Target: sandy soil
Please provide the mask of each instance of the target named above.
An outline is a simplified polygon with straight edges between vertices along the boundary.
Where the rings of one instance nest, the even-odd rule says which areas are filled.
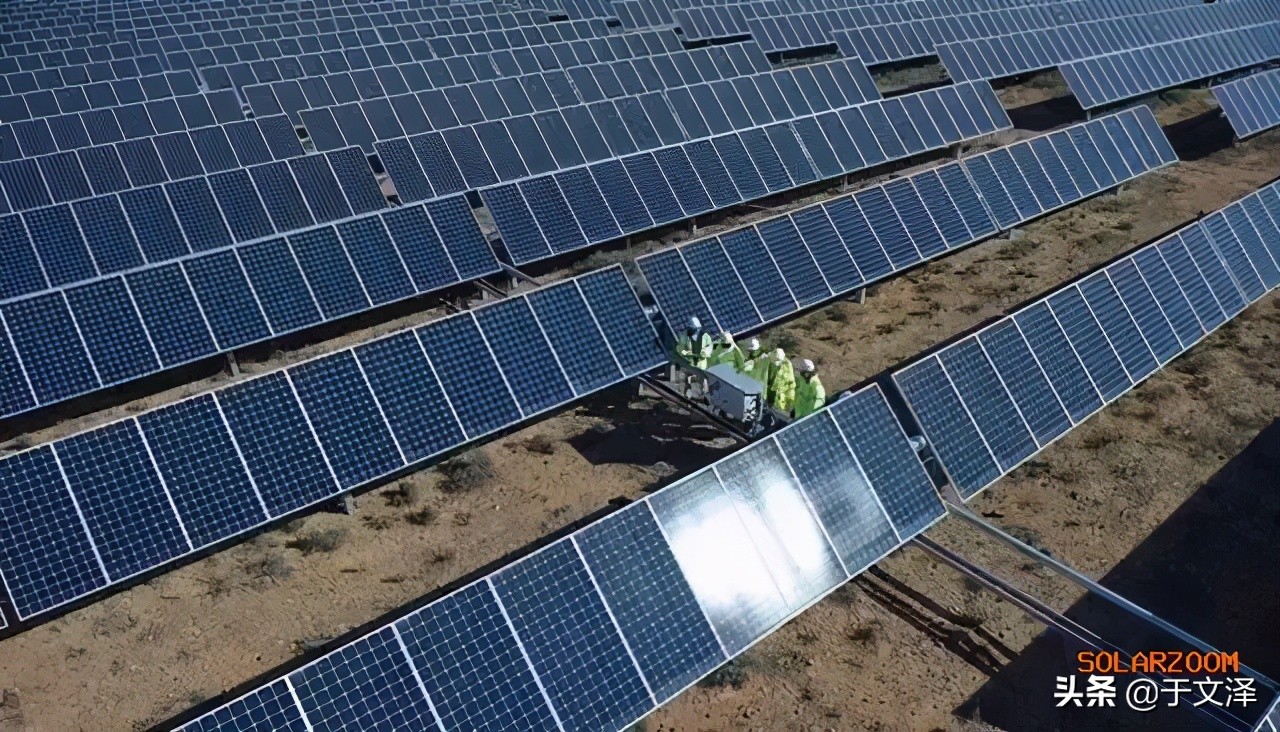
[[[633,496],[712,461],[732,444],[683,415],[620,389],[482,448],[487,468],[479,478],[450,481],[431,469],[361,497],[356,516],[319,515],[300,520],[0,643],[0,686],[12,688],[0,708],[2,730],[122,730],[146,728],[385,612],[444,585],[604,506],[614,496]],[[748,653],[734,672],[680,697],[643,724],[652,730],[787,729],[889,730],[986,729],[957,716],[1043,629],[912,547],[881,562],[878,574],[849,584]],[[980,498],[976,505],[1095,577],[1113,569],[1280,413],[1280,372],[1276,367],[1275,338],[1280,337],[1280,300],[1273,296]],[[989,241],[875,288],[865,304],[835,303],[768,334],[818,362],[830,390],[847,387],[1192,217],[1224,204],[1280,173],[1280,134],[1270,133],[1241,146],[1208,154],[1026,227],[1017,239]],[[1064,610],[1079,598],[1069,587],[1029,572],[949,521],[934,530],[935,538],[1012,574]],[[40,442],[222,383],[221,375],[37,431],[23,441]],[[260,371],[429,317],[426,311],[246,366]],[[917,597],[889,612],[883,597]],[[1186,109],[1161,111],[1166,124],[1186,116]]]

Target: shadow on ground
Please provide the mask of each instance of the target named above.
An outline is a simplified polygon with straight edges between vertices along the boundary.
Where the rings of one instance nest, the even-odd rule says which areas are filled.
[[[1277,567],[1280,538],[1280,423],[1278,419],[1265,428],[1252,442],[1175,511],[1148,539],[1103,578],[1102,584],[1219,649],[1239,652],[1240,661],[1270,678],[1280,678],[1280,572]],[[955,711],[958,716],[983,721],[1011,731],[1156,729],[1174,731],[1223,729],[1184,707],[1145,715],[1131,712],[1121,700],[1116,710],[1056,708],[1053,693],[1056,676],[1072,673],[1077,645],[1048,630]],[[1126,650],[1185,648],[1180,643],[1096,597],[1087,596],[1065,614]],[[1259,701],[1240,714],[1251,720],[1262,714],[1266,702]],[[1267,700],[1269,693],[1261,689],[1259,696]]]
[[[584,413],[602,419],[601,424],[570,439],[568,443],[592,464],[629,464],[649,468],[660,467],[654,472],[661,477],[680,476],[701,468],[739,447],[738,443],[716,428],[697,419],[687,411],[676,408],[661,400],[637,398],[631,389],[616,389],[589,400],[584,405]]]

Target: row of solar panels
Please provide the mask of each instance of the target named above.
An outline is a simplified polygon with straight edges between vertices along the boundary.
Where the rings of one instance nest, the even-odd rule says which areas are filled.
[[[486,73],[486,78],[495,78],[500,71],[484,72],[484,60],[518,56],[529,68],[547,64],[546,54],[558,52],[560,58],[574,58],[574,50],[589,51],[589,58],[594,58],[598,49],[607,54],[615,48],[626,49],[629,38],[609,36],[606,29],[565,29],[553,41],[535,37],[514,39],[504,44],[481,43],[478,50],[471,50],[476,44],[467,40],[470,36],[440,36],[430,41],[383,43],[374,36],[366,47],[357,34],[335,34],[283,41],[267,41],[228,48],[225,54],[213,49],[194,55],[189,52],[169,55],[175,70],[199,73],[208,88],[217,90],[308,76],[419,62],[416,76],[474,79],[478,73]],[[6,110],[3,120],[23,119],[21,107],[27,107],[26,116],[38,116],[51,106],[63,112],[77,111],[77,100],[88,95],[71,92],[72,87],[31,91],[19,91],[30,86],[19,73],[14,81],[24,83],[7,96],[0,97],[0,112]],[[154,61],[148,65],[131,67],[144,74],[142,84],[162,71]],[[431,49],[428,44],[455,44],[466,50],[454,53],[442,48]],[[670,33],[648,35],[665,37],[664,49],[679,46]],[[45,70],[53,84],[64,76],[55,70]],[[585,49],[579,40],[594,39],[598,42]],[[467,58],[478,54],[487,54],[478,59]],[[130,68],[121,68],[120,74],[127,74]],[[60,98],[73,93],[69,101]],[[480,71],[471,68],[475,63]]]
[[[1274,60],[1280,59],[1280,22],[1272,22],[1265,25],[1151,46],[1064,64],[1059,68],[1073,94],[1085,109],[1102,106],[1187,83]]]
[[[320,154],[311,154],[120,193],[88,198],[89,182],[77,168],[65,167],[56,170],[57,192],[66,194],[73,183],[75,202],[34,209],[0,219],[5,232],[6,268],[0,275],[0,292],[5,298],[71,284],[197,253],[226,248],[234,242],[248,242],[387,208],[387,203],[362,153],[355,148]],[[124,173],[101,166],[92,171],[95,176]]]
[[[1060,207],[1067,206],[1178,160],[1149,108],[1138,107],[901,178],[792,213],[640,258],[638,264],[667,323],[678,330],[691,316],[709,326],[736,334],[751,330],[1021,224]]]
[[[357,33],[328,34],[284,40],[171,53],[167,58],[175,68],[196,70],[210,88],[240,87],[318,73],[321,68],[331,72],[389,64],[394,59],[404,62],[466,56],[560,43],[573,43],[610,36],[610,30],[601,22],[572,20],[571,24],[547,24],[521,27],[508,30],[413,39],[385,44],[372,31],[365,37]],[[342,48],[325,49],[336,43]]]
[[[924,2],[913,0],[895,2],[851,3],[834,0],[749,0],[745,2],[685,4],[683,8],[677,3],[671,5],[671,11],[676,23],[692,42],[750,34],[749,22],[758,18],[771,18],[800,13],[808,14],[832,11],[849,11],[856,20],[856,26],[870,26],[930,18],[944,18],[960,15],[1047,4],[1043,2],[977,2],[973,0],[962,2],[931,0]]]
[[[1238,138],[1244,138],[1280,125],[1280,70],[1271,70],[1212,87],[1212,91]]]
[[[522,264],[760,197],[1006,128],[1009,124],[989,87],[946,87],[802,120],[794,125],[775,125],[636,155],[485,190],[482,194],[512,259]],[[353,149],[328,156],[311,155],[164,185],[30,211],[7,219],[6,238],[18,264],[4,279],[6,293],[29,293],[198,252],[205,252],[351,215],[352,207],[338,205],[355,195],[363,212],[383,205],[369,172]],[[452,189],[423,188],[422,200],[471,186],[446,147],[424,166],[435,178],[452,169],[459,184]],[[403,162],[384,152],[384,159],[403,199],[417,200]],[[13,398],[13,404],[44,404],[82,392],[55,388],[33,400]],[[534,137],[519,136],[527,158]],[[342,173],[340,184],[329,167],[332,161]],[[322,212],[313,215],[308,199]],[[1001,114],[999,122],[985,115]]]
[[[1280,16],[1280,0],[1243,0],[1237,2],[1177,8],[1141,16],[1061,26],[1049,29],[970,40],[956,43],[937,43],[935,50],[948,74],[955,80],[994,79],[1051,68],[1063,63],[1172,41],[1217,33],[1273,21]]]
[[[892,18],[871,9],[878,6],[844,8],[799,12],[791,11],[773,15],[745,18],[742,26],[732,22],[733,6],[714,6],[695,11],[676,12],[676,19],[682,30],[688,30],[682,19],[687,12],[694,26],[693,37],[702,37],[705,32],[716,38],[719,31],[730,36],[749,34],[770,53],[829,45],[837,40],[833,32],[871,28],[889,44],[902,47],[924,46],[920,34],[945,33],[942,27],[954,27],[966,37],[979,37],[1052,26],[1070,22],[1140,13],[1150,10],[1190,4],[1191,0],[1128,0],[1122,3],[1100,3],[1081,0],[1068,0],[1062,3],[1029,5],[1003,9],[960,12],[956,9],[939,16],[928,15],[916,18]]]
[[[396,62],[385,66],[329,73],[323,69],[304,77],[244,87],[241,91],[252,111],[261,115],[277,107],[292,114],[304,109],[359,99],[488,82],[501,87],[508,86],[518,78],[542,74],[554,79],[564,69],[624,61],[661,63],[661,59],[680,59],[681,72],[689,73],[690,60],[732,53],[737,57],[748,44],[693,50],[678,49],[670,32],[642,31],[604,37],[582,42],[567,42],[415,63]],[[736,59],[752,69],[761,66],[759,59]],[[344,100],[342,90],[353,85],[357,95]],[[755,47],[747,50],[763,56]]]
[[[883,48],[869,64],[905,59],[932,53],[931,48],[919,35],[946,25],[962,28],[966,37],[1051,26],[1080,19],[1117,17],[1109,14],[1110,7],[1093,2],[1065,2],[1051,7],[1060,12],[1053,13],[1041,6],[956,16],[902,24],[875,26],[858,31],[858,19],[849,11],[829,11],[807,15],[753,19],[748,23],[752,36],[767,52],[782,52],[844,42],[853,47]],[[1122,14],[1144,13],[1150,10],[1186,5],[1196,0],[1137,0],[1115,8]],[[899,59],[892,58],[898,54],[908,54]],[[1076,10],[1068,15],[1062,9]]]
[[[1027,306],[972,335],[893,375],[951,480],[965,497],[972,496],[1181,354],[1280,284],[1280,188],[1274,183]]]
[[[388,125],[380,117],[390,117],[390,124],[399,128],[399,134],[378,132],[378,139],[383,139],[573,105],[767,72],[773,67],[752,42],[689,50],[578,63],[576,59],[565,59],[565,65],[545,71],[538,70],[453,85],[413,84],[401,79],[396,66],[377,69],[377,78],[365,77],[364,84],[352,84],[353,74],[324,75],[244,88],[243,94],[254,115],[285,113],[304,126],[307,118],[298,113],[360,101],[368,124],[377,130]],[[342,98],[331,89],[357,86],[360,93],[352,98]],[[810,67],[795,67],[799,74]]]
[[[307,409],[307,420],[281,424],[292,412],[263,390],[286,379],[279,373],[155,411],[177,421],[193,403],[223,402],[222,394],[244,394],[241,405],[261,404],[270,414],[251,432],[245,422],[235,444],[250,462],[254,485],[263,496],[279,494],[278,504],[297,508],[386,472],[380,461],[391,453],[370,442],[377,433],[366,418],[375,411],[391,420],[402,419],[431,447],[413,452],[419,459],[518,422],[538,412],[657,365],[663,358],[654,332],[618,269],[588,276],[615,283],[592,294],[581,279],[594,316],[567,302],[540,309],[536,302],[551,295],[530,294],[538,322],[511,314],[523,298],[478,310],[473,314],[486,336],[459,337],[447,347],[429,348],[436,375],[428,380],[423,367],[398,369],[417,389],[406,387],[378,401],[379,409],[347,407],[359,390],[337,390],[347,399],[330,403],[330,411]],[[429,204],[427,212],[399,210],[352,225],[266,242],[135,275],[102,281],[63,302],[61,293],[23,302],[41,316],[28,321],[45,332],[15,335],[22,353],[78,340],[97,320],[80,324],[69,316],[68,304],[126,324],[124,315],[158,300],[174,311],[191,311],[185,318],[171,317],[160,326],[116,327],[111,337],[94,340],[115,365],[145,362],[163,341],[192,348],[210,338],[182,340],[182,335],[224,328],[229,339],[266,321],[290,328],[325,315],[347,312],[376,287],[393,281],[390,262],[404,261],[411,278],[434,276],[464,255],[458,244],[463,237],[445,230],[448,217]],[[186,553],[180,543],[160,552],[146,553],[152,535],[137,529],[156,520],[156,510],[124,510],[94,518],[87,537],[73,542],[67,526],[55,527],[64,484],[48,481],[65,445],[88,445],[97,457],[90,469],[105,471],[70,480],[71,490],[102,497],[96,500],[134,507],[149,500],[137,496],[158,484],[136,465],[126,470],[103,445],[108,436],[136,433],[134,418],[0,460],[0,475],[6,485],[18,486],[11,505],[0,511],[0,528],[13,540],[0,541],[0,568],[20,618],[30,618],[133,574]],[[226,538],[251,526],[221,521],[225,513],[210,509],[223,498],[205,495],[241,481],[199,480],[195,476],[227,474],[216,461],[205,464],[180,463],[164,472],[166,463],[159,457],[162,481],[174,499],[206,510],[175,509],[190,537],[193,524],[203,522],[200,537],[190,548]],[[233,452],[219,432],[189,428],[171,430],[187,461],[230,459]],[[1100,136],[1143,134],[1133,112],[1087,124],[1081,166],[1097,157],[1099,171],[1109,165],[1088,133],[1097,128]],[[86,355],[44,353],[43,386],[65,384],[70,375],[90,381],[99,372],[84,367]],[[132,561],[108,570],[100,582],[89,559],[103,544]],[[474,329],[470,313],[426,326],[425,330]],[[617,369],[607,369],[609,348],[593,347],[592,322],[603,329],[617,359]],[[12,362],[1,370],[10,385],[36,387]],[[306,421],[331,448],[316,450],[298,435]],[[552,339],[556,356],[536,347],[535,324]],[[385,343],[407,340],[402,334],[360,346],[355,351],[391,348]],[[651,286],[663,308],[680,306],[668,301],[656,276]],[[346,478],[325,482],[319,464],[331,466]],[[402,452],[410,433],[392,421]],[[479,271],[486,262],[479,244],[470,251]],[[200,308],[212,294],[222,298],[218,310]],[[80,546],[81,560],[68,560],[62,553]],[[434,378],[439,378],[449,398],[441,401]],[[444,429],[454,418],[461,423],[460,433]],[[964,209],[972,212],[976,194],[969,192]],[[242,502],[252,506],[252,491],[243,488]],[[247,280],[270,283],[268,288],[251,289]],[[975,220],[990,221],[991,214],[969,213]],[[929,216],[918,199],[912,211]],[[459,200],[457,218],[470,215]],[[135,419],[144,425],[157,416],[143,415]],[[888,202],[906,201],[896,191]],[[7,322],[13,307],[0,308]],[[390,234],[379,233],[379,217]],[[353,274],[346,258],[358,263]],[[439,430],[461,438],[439,437]],[[151,445],[151,455],[166,453]],[[428,237],[421,230],[441,231]]]
[[[443,32],[460,28],[472,31],[498,27],[507,28],[541,22],[546,14],[536,11],[505,11],[498,15],[477,13],[473,16],[447,14],[448,18],[439,18],[437,8],[390,8],[388,3],[368,6],[358,15],[339,15],[314,9],[247,15],[226,13],[226,17],[190,20],[179,17],[154,26],[116,27],[109,21],[99,24],[100,32],[89,29],[70,35],[35,39],[31,33],[0,33],[4,56],[35,56],[64,53],[71,59],[83,58],[86,53],[101,53],[95,47],[124,43],[127,57],[149,52],[160,56],[169,51],[226,45],[230,43],[303,35],[308,33],[290,33],[287,26],[296,25],[312,33],[375,27],[427,23],[429,28]],[[472,6],[468,4],[440,8]],[[277,32],[276,26],[286,26]]]
[[[884,14],[883,22],[914,17],[918,14],[940,16],[968,12],[987,11],[1054,2],[1058,0],[666,0],[673,9],[680,9],[727,5],[739,8],[749,17],[783,15],[789,7],[801,11],[831,10],[853,7]]]
[[[303,113],[318,150],[362,143],[379,152],[389,173],[406,200],[417,200],[419,192],[400,185],[403,173],[384,151],[389,149],[448,150],[457,166],[426,171],[436,195],[523,178],[570,165],[602,160],[781,121],[791,120],[861,104],[879,96],[868,74],[855,63],[836,61],[797,74],[784,69],[719,82],[705,83],[567,106],[535,115],[527,114],[379,141],[370,138],[381,136],[368,126],[360,106]],[[844,82],[859,81],[849,67],[862,71],[862,83],[855,86]],[[831,82],[821,87],[814,80],[817,74]],[[814,83],[802,86],[800,78]]]
[[[375,729],[390,726],[423,729],[619,730],[656,708],[932,524],[945,513],[937,494],[878,388],[870,387],[642,500],[269,683],[183,727],[186,731],[243,730]]]
[[[221,125],[230,137],[234,128],[243,128],[246,121],[234,92],[228,90],[209,93],[195,93],[149,100],[133,100],[123,105],[108,105],[86,112],[44,117],[0,125],[0,160],[6,161],[152,137],[183,130]],[[254,121],[268,140],[274,139],[277,121],[282,123],[285,136],[298,137],[285,117],[261,117]],[[120,149],[130,145],[125,142]]]
[[[483,189],[480,194],[500,232],[508,256],[515,264],[533,261],[824,180],[1008,128],[1011,124],[989,86],[946,87],[775,124],[622,157],[555,174]],[[940,114],[909,112],[913,102],[924,109],[936,106]],[[399,190],[404,178],[396,178],[396,168],[387,166]]]
[[[184,264],[188,307],[142,314],[129,307],[89,310],[87,297],[79,309],[66,300],[87,287],[66,285],[64,291],[13,302],[0,309],[13,345],[6,349],[5,414],[19,413],[211,354],[205,329],[192,330],[198,308],[208,322],[217,352],[317,323],[317,309],[288,305],[304,287],[282,287],[285,282],[305,283],[335,304],[317,308],[325,320],[390,301],[341,263],[342,248],[331,228],[324,277],[304,278],[278,266],[246,278],[239,275],[235,255],[221,251],[236,236],[268,236],[259,249],[271,251],[285,248],[268,226],[275,217],[254,197],[256,174],[292,175],[294,162],[324,164],[325,158],[315,155],[210,177],[191,179],[95,201],[93,206],[58,206],[10,218],[5,237],[14,253],[28,252],[6,279],[13,292],[76,281],[149,262],[126,280],[155,279],[157,264],[193,252],[209,252]],[[575,169],[485,190],[482,194],[512,259],[522,262],[544,258],[694,215],[1008,127],[1008,120],[974,122],[969,115],[1001,109],[989,87],[940,87],[920,94],[939,104],[948,126],[925,127],[928,112],[911,119],[901,97],[879,106],[852,107],[808,124],[763,128]],[[285,197],[289,185],[264,185],[255,190],[294,214],[273,228],[281,233],[310,223],[303,200]],[[449,221],[461,242],[477,241],[474,218],[459,199]],[[459,277],[416,277],[421,286],[398,293],[401,298],[490,272],[479,266]],[[78,220],[90,215],[104,224],[78,248],[70,248],[80,227]],[[227,283],[216,297],[199,273],[214,265]],[[129,293],[118,275],[87,289]],[[346,150],[347,167],[359,169],[359,154]],[[315,231],[289,238],[315,242]],[[165,194],[177,209],[176,217],[164,204]],[[279,278],[276,293],[269,292],[272,276]],[[19,246],[30,235],[30,248]]]
[[[102,110],[138,103],[145,99],[152,101],[199,93],[199,86],[194,75],[186,71],[147,75],[139,77],[96,82],[86,85],[0,96],[0,122],[9,123],[58,115],[82,113],[92,110]]]
[[[94,84],[79,88],[62,99],[33,95],[41,102],[33,109],[23,103],[6,111],[0,99],[0,117],[11,116],[22,120],[0,125],[0,159],[10,159],[129,139],[208,124],[208,107],[219,125],[243,119],[243,112],[234,90],[199,91],[194,77],[187,72],[174,72],[161,76]],[[297,84],[321,101],[331,95],[335,102],[351,102],[384,89],[402,86],[421,90],[475,81],[478,76],[491,80],[523,73],[521,65],[503,71],[487,64],[472,65],[476,58],[458,57],[442,61],[411,65],[388,66],[327,76],[323,85],[302,78]],[[636,33],[602,39],[587,60],[667,55],[662,39],[670,34]],[[76,110],[86,107],[81,95],[87,97],[88,111],[61,113],[56,105],[61,101]],[[494,53],[492,58],[515,62],[525,54]],[[529,55],[533,68],[541,69],[544,63]]]
[[[326,4],[309,3],[284,12],[277,3],[198,3],[141,6],[126,14],[116,12],[113,5],[105,11],[67,14],[61,12],[62,6],[54,6],[49,13],[13,12],[0,21],[0,41],[13,42],[44,40],[77,44],[76,38],[93,33],[107,33],[115,36],[133,33],[145,38],[151,29],[163,29],[169,26],[196,26],[243,18],[249,22],[259,21],[265,24],[285,13],[297,15],[301,20],[336,17],[359,18],[367,13],[406,9],[404,3],[386,2]],[[509,12],[489,2],[432,3],[414,3],[414,10],[431,19],[444,19]]]
[[[155,373],[168,368],[497,272],[499,268],[464,198],[454,197],[267,239],[230,249],[186,257],[180,261],[107,277],[0,306],[0,329],[7,333],[0,346],[0,413],[10,415]]]
[[[1009,31],[993,34],[985,29],[931,21],[917,21],[907,24],[866,28],[835,33],[838,45],[843,53],[863,51],[872,55],[868,63],[887,63],[942,54],[955,43],[965,48],[992,46],[993,63],[1015,67],[1062,53],[1068,54],[1061,61],[1175,38],[1199,35],[1275,17],[1274,12],[1263,7],[1274,4],[1272,0],[1238,3],[1214,5],[1152,2],[1134,6],[1128,13],[1103,17],[1095,16],[1083,22],[1050,22],[1034,28],[1013,28]],[[995,47],[1011,55],[1006,61]],[[1055,60],[1043,67],[1056,65]]]
[[[500,45],[489,50],[478,50],[417,60],[424,52],[410,49],[408,42],[280,57],[223,66],[213,65],[200,67],[199,72],[208,87],[213,89],[238,88],[287,79],[321,75],[388,65],[411,65],[416,60],[427,78],[448,79],[450,83],[499,78],[514,68],[529,71],[552,68],[571,59],[578,64],[634,55],[647,46],[653,52],[679,50],[679,40],[672,32],[647,30],[623,35],[610,35],[532,45]],[[467,36],[444,37],[461,40]]]
[[[386,43],[439,36],[458,35],[496,30],[513,30],[544,22],[544,13],[523,11],[440,19],[433,17],[433,8],[408,8],[385,12],[370,12],[355,16],[310,19],[300,19],[296,13],[279,13],[260,19],[244,19],[234,28],[227,22],[209,23],[207,29],[199,29],[187,23],[147,28],[145,32],[129,32],[130,42],[142,52],[162,54],[232,46],[268,40],[294,38],[305,44],[305,38],[322,35],[358,33],[368,40],[371,32]]]
[[[0,73],[9,74],[21,72],[37,72],[42,69],[52,69],[77,65],[100,64],[118,60],[123,61],[134,60],[140,54],[130,45],[123,42],[103,40],[102,44],[61,51],[43,51],[36,54],[27,54],[20,49],[20,44],[5,46],[0,51]]]
[[[26,619],[187,554],[426,459],[651,368],[665,360],[656,335],[620,269],[614,267],[384,337],[0,460],[0,480],[6,487],[0,525],[6,540],[0,548],[0,567],[18,617]],[[287,251],[275,256],[263,248],[256,257],[266,265],[292,262]]]
[[[294,129],[284,116],[276,116],[208,126],[197,126],[189,132],[184,130],[134,138],[115,143],[41,155],[0,163],[0,211],[24,212],[50,205],[75,202],[92,196],[123,192],[165,182],[200,176],[303,155],[302,146]],[[188,118],[197,117],[213,122],[210,110],[188,106]],[[373,179],[366,162],[362,164],[371,183]]]

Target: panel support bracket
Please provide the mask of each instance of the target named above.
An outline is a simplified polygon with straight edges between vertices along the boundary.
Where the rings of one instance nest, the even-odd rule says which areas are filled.
[[[242,374],[234,351],[227,351],[225,354],[225,359],[231,376],[238,377]]]
[[[541,287],[543,283],[519,269],[505,263],[501,263],[502,270],[513,279],[513,284],[520,282],[524,282],[536,287]]]

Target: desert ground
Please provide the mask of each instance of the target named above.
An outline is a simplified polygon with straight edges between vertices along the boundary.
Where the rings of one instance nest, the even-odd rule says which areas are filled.
[[[354,516],[316,513],[0,642],[0,730],[144,730],[608,506],[614,498],[635,497],[708,464],[736,444],[684,412],[623,386],[453,460],[359,496]],[[1272,295],[976,499],[973,510],[1243,659],[1273,677],[1280,677],[1280,604],[1274,546],[1280,530],[1280,358],[1280,297]],[[975,730],[1080,729],[1048,708],[1053,672],[1067,672],[1043,626],[914,546],[894,554],[638,725],[645,730]],[[1202,92],[1177,92],[1152,101],[1185,162],[1033,223],[1010,238],[990,240],[872,288],[864,303],[832,303],[765,334],[766,339],[816,361],[830,392],[852,386],[1280,175],[1280,131],[1233,146]],[[994,570],[1073,617],[1093,617],[1078,588],[1048,575],[953,518],[930,530],[931,538]],[[49,423],[9,441],[7,448],[40,443],[239,378],[212,372],[199,380]],[[384,322],[242,361],[243,373],[254,374],[435,316],[427,305]],[[1017,124],[1037,131],[1054,113],[1052,85],[1035,83],[1002,92]],[[682,237],[673,235],[592,257],[580,269],[633,256]],[[1175,720],[1197,730],[1198,719],[1187,714]],[[789,207],[833,194],[812,192]]]

